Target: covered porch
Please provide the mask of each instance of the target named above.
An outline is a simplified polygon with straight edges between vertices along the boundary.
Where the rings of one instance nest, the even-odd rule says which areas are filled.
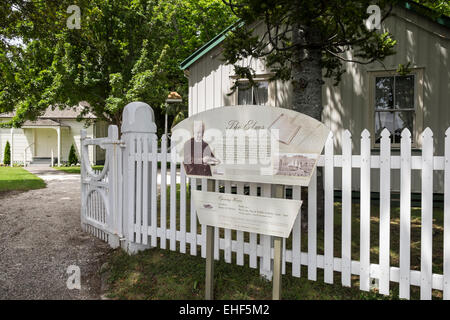
[[[17,158],[17,153],[13,152],[15,147],[19,148],[24,146],[19,146],[15,141],[15,131],[18,129],[11,128],[11,166],[16,161],[23,161],[24,165],[28,163],[41,164],[39,163],[61,166],[62,138],[62,130],[70,130],[70,126],[69,126],[57,121],[49,119],[39,119],[35,121],[26,121],[21,128],[27,136],[27,144],[23,150],[23,159],[13,159],[14,154]]]

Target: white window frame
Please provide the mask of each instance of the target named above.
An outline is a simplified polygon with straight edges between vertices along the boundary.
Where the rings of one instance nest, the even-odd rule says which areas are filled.
[[[268,100],[266,104],[268,106],[275,106],[275,104],[276,98],[274,93],[276,92],[276,81],[269,81],[270,77],[271,77],[275,74],[272,73],[269,73],[265,74],[261,74],[257,75],[252,79],[256,82],[261,82],[265,81],[268,82]],[[235,76],[230,76],[230,80],[238,82],[243,83],[250,81],[248,79],[244,78],[238,78],[238,77],[234,75]],[[239,89],[237,88],[234,93],[233,95],[234,105],[238,105],[238,93]],[[253,101],[253,96],[252,98]],[[252,94],[253,95],[253,91]]]
[[[421,148],[421,141],[420,136],[423,131],[423,68],[411,68],[411,71],[406,75],[414,75],[415,80],[414,87],[414,105],[413,132],[411,132],[412,143],[412,147],[417,148]],[[369,71],[369,117],[368,129],[370,130],[372,139],[372,148],[376,149],[380,149],[380,144],[375,142],[376,138],[375,131],[375,101],[376,103],[375,94],[376,89],[375,86],[377,77],[385,77],[400,76],[396,70],[388,70],[386,71]],[[400,148],[400,143],[391,142],[391,148]]]

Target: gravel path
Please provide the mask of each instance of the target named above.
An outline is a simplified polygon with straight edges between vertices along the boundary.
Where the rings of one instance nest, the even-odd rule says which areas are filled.
[[[80,175],[69,174],[46,167],[30,167],[26,169],[47,181],[47,188],[29,191],[21,193],[17,192],[0,193],[0,299],[99,299],[101,292],[101,283],[98,271],[105,260],[110,250],[107,244],[86,233],[82,232],[80,225]],[[74,289],[69,291],[66,286],[66,282],[69,276],[66,272],[69,265],[76,265],[80,267],[81,273],[81,290]]]

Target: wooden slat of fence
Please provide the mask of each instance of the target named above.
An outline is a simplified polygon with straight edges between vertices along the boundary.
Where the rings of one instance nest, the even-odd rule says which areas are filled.
[[[167,218],[166,214],[167,210],[167,136],[163,133],[161,140],[161,171],[160,194],[160,225],[162,232],[160,240],[160,245],[161,249],[166,249],[167,242],[166,240]]]
[[[137,163],[136,168],[136,227],[137,225],[136,232],[136,243],[142,243],[142,231],[143,227],[142,220],[142,187],[143,183],[142,168],[142,149],[143,137],[138,136],[136,141],[137,145],[136,152]]]
[[[317,280],[317,195],[317,168],[312,175],[310,183],[308,189],[308,279],[315,281]]]
[[[190,235],[191,239],[190,248],[190,254],[195,256],[196,254],[197,256],[197,222],[196,211],[194,206],[193,197],[193,191],[196,190],[196,179],[191,177],[190,182],[191,193],[190,206]]]
[[[177,201],[176,197],[177,193],[177,187],[176,180],[177,170],[176,153],[174,149],[177,148],[173,145],[171,150],[170,169],[170,250],[175,251],[176,249],[176,223],[177,205]]]
[[[421,235],[421,283],[420,298],[423,300],[431,299],[432,289],[432,232],[433,204],[433,132],[428,128],[422,133],[422,194],[421,205],[422,211],[421,220],[422,224]]]
[[[267,278],[272,278],[271,261],[271,257],[272,237],[267,235],[260,235],[261,246],[262,248],[262,253],[260,263],[260,274]],[[261,195],[265,197],[271,197],[271,192],[272,192],[270,184],[262,184],[261,189]]]
[[[255,233],[250,233],[250,240],[249,266],[252,268],[257,268],[257,234]],[[250,195],[251,196],[257,196],[257,184],[253,183],[249,184],[250,191],[249,189]]]
[[[237,231],[236,236],[237,241],[236,260],[236,264],[239,265],[243,266],[244,264],[244,233],[241,231]],[[237,182],[237,194],[243,195],[244,193],[244,183],[242,182]]]
[[[151,177],[153,177],[151,184],[151,235],[152,233],[151,241],[151,245],[155,247],[157,246],[157,218],[158,213],[157,208],[157,173],[158,169],[157,167],[158,163],[157,159],[158,151],[158,146],[157,137],[154,133],[150,139],[152,146],[152,151],[151,155],[152,159],[152,168]]]
[[[325,176],[324,197],[325,204],[324,205],[325,214],[324,221],[324,269],[324,282],[331,284],[333,283],[334,268],[333,264],[334,260],[334,168],[333,164],[334,148],[333,134],[330,133],[325,146],[325,165],[324,172]]]
[[[369,130],[364,130],[361,135],[361,160],[360,183],[360,290],[369,291],[370,287],[370,208],[371,162],[371,142]]]
[[[389,130],[384,129],[381,134],[380,166],[380,222],[379,245],[380,277],[379,285],[380,294],[389,295],[390,263],[390,194],[391,190],[390,171],[390,157],[391,147],[390,134]]]
[[[444,252],[444,256],[443,275],[444,279],[443,296],[444,300],[450,300],[450,128],[446,129],[445,146],[445,164],[444,187]]]
[[[352,144],[350,131],[346,130],[343,135],[342,150],[343,150],[342,165],[342,218],[342,261],[342,285],[349,287],[351,286],[351,223],[352,201],[352,189],[351,185],[352,181]]]
[[[219,260],[220,258],[220,231],[218,227],[215,227],[214,230],[214,258],[215,260]],[[220,191],[219,186],[220,184],[218,180],[216,180],[215,183],[214,187],[214,191],[218,193]]]
[[[401,148],[401,159],[400,204],[400,274],[399,297],[405,299],[410,299],[410,250],[411,228],[411,133],[407,128],[402,131]]]
[[[201,242],[201,256],[202,258],[206,258],[206,225],[201,225],[201,238],[200,236]],[[203,192],[207,192],[208,190],[208,180],[204,178],[202,179],[201,180],[201,187]]]
[[[282,266],[281,271],[283,275],[286,273],[286,238],[283,238],[282,241]]]
[[[224,253],[224,258],[225,262],[230,263],[231,263],[232,240],[231,234],[231,230],[229,229],[224,229],[225,244]],[[231,193],[231,182],[229,181],[225,181],[224,183],[225,189],[225,193]]]
[[[151,189],[151,183],[148,179],[149,175],[149,149],[150,141],[144,138],[143,143],[143,152],[142,157],[143,163],[143,173],[142,177],[143,181],[143,192],[142,190],[143,198],[143,202],[142,213],[143,217],[142,236],[143,244],[146,245],[148,244],[148,215],[149,209],[148,211],[149,191],[149,184]]]
[[[294,222],[292,234],[292,275],[296,277],[300,277],[301,275],[301,217],[301,209]],[[293,186],[293,199],[297,200],[301,200],[301,186]]]
[[[126,191],[128,194],[128,235],[129,241],[133,242],[135,241],[134,237],[135,215],[135,193],[134,195],[135,189],[135,155],[134,151],[135,145],[135,134],[130,134],[129,146],[127,146],[128,152],[126,156],[128,163],[128,187]]]
[[[181,163],[180,168],[180,231],[181,235],[180,242],[180,252],[182,253],[186,253],[186,175],[185,170],[183,165]]]

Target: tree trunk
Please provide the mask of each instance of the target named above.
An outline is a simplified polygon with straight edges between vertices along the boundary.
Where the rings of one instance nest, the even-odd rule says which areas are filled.
[[[323,81],[322,77],[321,56],[321,49],[301,49],[294,53],[292,68],[292,109],[312,117],[322,122],[322,113],[323,109],[322,98],[322,87]],[[307,44],[320,42],[321,36],[317,29],[305,27],[299,25],[294,28],[293,37],[294,43]],[[323,224],[324,198],[323,179],[322,170],[318,168],[317,171],[317,226],[319,227]],[[302,188],[302,200],[305,201],[301,211],[302,219],[302,229],[307,229],[307,193],[306,188]]]

